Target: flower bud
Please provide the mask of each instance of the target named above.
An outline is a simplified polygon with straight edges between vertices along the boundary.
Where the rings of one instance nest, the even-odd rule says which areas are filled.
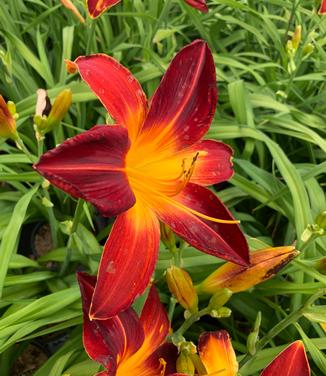
[[[231,316],[232,312],[232,310],[230,308],[226,307],[222,307],[218,309],[215,309],[211,310],[210,315],[211,317],[216,318],[227,318]]]
[[[48,131],[60,123],[67,113],[72,102],[72,94],[70,89],[66,89],[59,93],[54,102],[48,117]]]
[[[176,369],[178,373],[183,373],[187,375],[191,375],[191,376],[195,374],[195,367],[192,360],[190,356],[187,351],[182,351],[177,359],[176,364]]]
[[[253,252],[250,254],[251,262],[250,266],[246,267],[238,265],[228,262],[221,266],[196,287],[197,294],[214,294],[220,289],[227,288],[234,293],[247,290],[253,286],[273,277],[276,273],[300,253],[291,246],[284,246],[282,247],[268,248]]]
[[[292,37],[292,47],[295,49],[293,50],[297,50],[301,41],[302,29],[301,25],[300,25],[296,26],[296,27]]]
[[[15,140],[17,140],[18,136],[16,126],[16,119],[15,121],[16,110],[15,105],[11,102],[6,103],[3,97],[0,94],[0,137],[7,138],[11,138]]]
[[[196,292],[191,278],[189,274],[184,270],[176,266],[172,266],[167,269],[166,276],[168,286],[170,291],[184,308],[192,313],[196,313],[198,310],[198,297]]]
[[[215,310],[220,308],[225,305],[227,301],[231,298],[232,294],[232,291],[226,288],[225,288],[218,290],[211,298],[209,302],[209,308],[213,309]]]
[[[173,232],[169,226],[163,223],[161,223],[160,226],[161,233],[161,237],[162,241],[166,247],[167,248],[171,251],[176,251],[176,247],[175,236]]]
[[[326,275],[326,257],[324,257],[320,259],[315,261],[314,264],[315,269],[322,274]]]
[[[316,224],[321,228],[325,230],[326,230],[326,211],[324,211],[320,213],[317,217],[315,221]]]
[[[72,0],[61,0],[62,5],[73,13],[78,19],[81,23],[84,23],[85,21],[84,17],[81,15],[79,11],[76,7],[71,1]]]

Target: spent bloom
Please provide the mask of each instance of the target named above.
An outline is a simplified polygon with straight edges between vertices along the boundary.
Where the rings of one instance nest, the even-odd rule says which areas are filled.
[[[176,348],[171,344],[164,342],[169,332],[170,325],[164,308],[154,287],[151,288],[139,319],[134,309],[130,308],[109,319],[103,320],[90,320],[88,313],[95,284],[96,278],[85,273],[77,273],[81,292],[84,316],[83,325],[83,341],[84,347],[89,357],[103,365],[106,370],[96,376],[128,376],[132,375],[153,376],[163,376],[168,372],[173,372],[176,359]]]
[[[155,93],[149,102],[136,78],[125,68],[109,56],[102,54],[78,57],[75,61],[67,63],[69,71],[78,70],[82,78],[99,98],[116,122],[113,126],[99,125],[66,141],[56,148],[44,154],[34,168],[53,184],[75,197],[89,201],[105,216],[117,216],[109,237],[104,247],[90,313],[93,318],[107,318],[130,306],[134,299],[145,290],[153,273],[158,255],[160,236],[160,221],[167,224],[173,231],[193,246],[209,254],[243,265],[249,264],[249,253],[247,244],[237,222],[218,197],[204,186],[215,184],[229,179],[233,173],[231,158],[232,150],[225,144],[212,140],[201,140],[209,128],[215,112],[217,97],[215,66],[211,52],[205,42],[197,40],[181,50],[172,61]]]
[[[87,4],[88,10],[90,17],[95,18],[99,16],[107,10],[121,1],[119,0],[87,0]],[[203,12],[207,12],[208,10],[206,3],[206,0],[185,0],[186,3],[194,8],[195,8]]]
[[[6,103],[1,94],[0,97],[0,137],[9,138],[16,140],[18,137],[16,126],[16,122],[14,112],[15,114],[15,105],[11,102]]]
[[[255,251],[250,254],[251,266],[246,267],[227,262],[216,270],[197,286],[196,286],[197,293],[213,294],[220,289],[226,288],[235,293],[247,290],[255,285],[273,277],[277,272],[291,261],[295,257],[300,253],[292,246],[284,246],[282,247],[278,247],[266,248],[261,250]]]

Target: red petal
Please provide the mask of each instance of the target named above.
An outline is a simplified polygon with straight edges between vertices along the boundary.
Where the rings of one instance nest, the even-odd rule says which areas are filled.
[[[302,341],[298,340],[293,343],[284,350],[265,368],[261,374],[261,376],[273,376],[277,375],[288,376],[310,376],[310,368]]]
[[[187,4],[188,4],[193,7],[203,12],[208,12],[208,9],[206,4],[206,0],[185,0]]]
[[[145,335],[145,341],[143,346],[146,346],[153,351],[159,347],[163,343],[169,332],[170,326],[167,314],[164,307],[161,303],[157,292],[155,287],[151,287],[150,291],[145,304],[143,308],[140,320],[143,326],[144,331]]]
[[[156,142],[158,150],[174,144],[175,150],[179,150],[193,144],[197,141],[206,133],[209,128],[215,112],[217,97],[215,66],[212,55],[207,45],[204,41],[198,40],[183,48],[173,59],[151,101],[150,109],[142,130],[141,142]]]
[[[156,206],[156,210],[161,220],[169,225],[173,231],[183,238],[191,245],[209,254],[243,265],[249,265],[249,252],[247,243],[243,234],[237,224],[227,224],[217,223],[203,219],[190,212],[187,208],[189,208],[207,216],[215,218],[230,220],[234,219],[228,210],[220,200],[208,189],[195,184],[189,183],[180,194],[172,198],[161,198],[160,204]]]
[[[233,152],[229,146],[221,142],[210,140],[203,140],[192,146],[189,152],[193,155],[197,152],[199,153],[190,181],[200,185],[213,185],[227,180],[231,178],[233,174],[233,165],[231,161]]]
[[[232,345],[231,340],[227,331],[223,330],[218,330],[220,331],[203,333],[199,338],[198,347],[200,358],[204,365],[208,374],[212,375],[231,376],[236,376],[238,371],[238,364],[236,359],[236,355]]]
[[[121,170],[125,167],[125,156],[129,148],[130,144],[126,130],[122,127],[118,126],[97,126],[92,129],[74,137],[66,141],[56,148],[44,154],[34,168],[54,185],[75,197],[82,198],[92,203],[105,216],[114,216],[126,210],[134,205],[135,201],[135,197],[130,187],[125,172]]]
[[[135,312],[131,309],[122,312],[112,318],[105,320],[94,320],[90,321],[89,316],[89,308],[94,289],[96,278],[84,273],[78,273],[77,276],[81,291],[84,317],[83,328],[83,339],[85,350],[92,359],[102,364],[107,370],[109,376],[114,376],[118,365],[124,358],[128,358],[139,349],[144,339],[144,333],[139,320]]]
[[[93,298],[91,309],[91,317],[98,319],[106,319],[129,307],[137,296],[143,293],[149,282],[157,260],[160,236],[159,227],[159,223],[154,213],[137,201],[134,207],[119,216],[114,224],[109,237],[105,245],[98,273],[98,280]]]
[[[322,0],[321,6],[319,10],[319,13],[323,14],[326,13],[326,0]]]
[[[82,79],[87,83],[103,104],[107,110],[117,123],[127,127],[130,139],[133,141],[142,125],[147,112],[147,102],[146,97],[139,83],[131,73],[124,67],[111,57],[104,54],[96,54],[94,55],[77,57],[74,64],[78,67]]]
[[[97,17],[107,10],[107,9],[120,2],[120,0],[86,0],[87,2],[88,10],[89,14],[92,18],[96,18]]]

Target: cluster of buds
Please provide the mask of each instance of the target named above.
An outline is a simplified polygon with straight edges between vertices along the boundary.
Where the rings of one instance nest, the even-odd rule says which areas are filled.
[[[70,89],[66,89],[60,92],[56,98],[52,106],[47,94],[46,90],[40,88],[37,92],[37,97],[36,112],[34,118],[34,127],[36,134],[36,139],[41,140],[44,138],[45,134],[49,132],[59,124],[67,113],[72,102],[72,94]]]
[[[309,224],[304,231],[301,236],[301,241],[306,242],[313,236],[322,236],[326,235],[326,211],[322,211],[316,218],[314,224]]]
[[[286,45],[286,49],[289,59],[288,65],[288,69],[289,73],[291,73],[295,71],[296,67],[295,60],[295,56],[299,47],[301,41],[302,35],[302,29],[301,25],[297,25],[293,33],[292,38],[288,40]]]
[[[6,103],[3,97],[0,94],[0,137],[6,138],[10,138],[14,140],[18,140],[18,135],[16,125],[16,119],[18,118],[18,114],[16,112],[16,107],[14,103],[10,101]]]

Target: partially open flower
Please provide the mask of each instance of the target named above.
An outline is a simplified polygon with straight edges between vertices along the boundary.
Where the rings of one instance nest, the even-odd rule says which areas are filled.
[[[221,266],[196,287],[197,293],[209,294],[213,294],[221,288],[227,288],[234,293],[246,290],[253,286],[273,277],[276,273],[300,253],[292,246],[284,246],[282,247],[268,248],[253,252],[250,254],[251,265],[248,267],[238,265],[228,262]]]
[[[3,97],[0,94],[0,137],[7,138],[11,138],[15,140],[19,137],[18,136],[16,128],[16,121],[14,116],[15,108],[14,104],[11,102],[6,103]]]

